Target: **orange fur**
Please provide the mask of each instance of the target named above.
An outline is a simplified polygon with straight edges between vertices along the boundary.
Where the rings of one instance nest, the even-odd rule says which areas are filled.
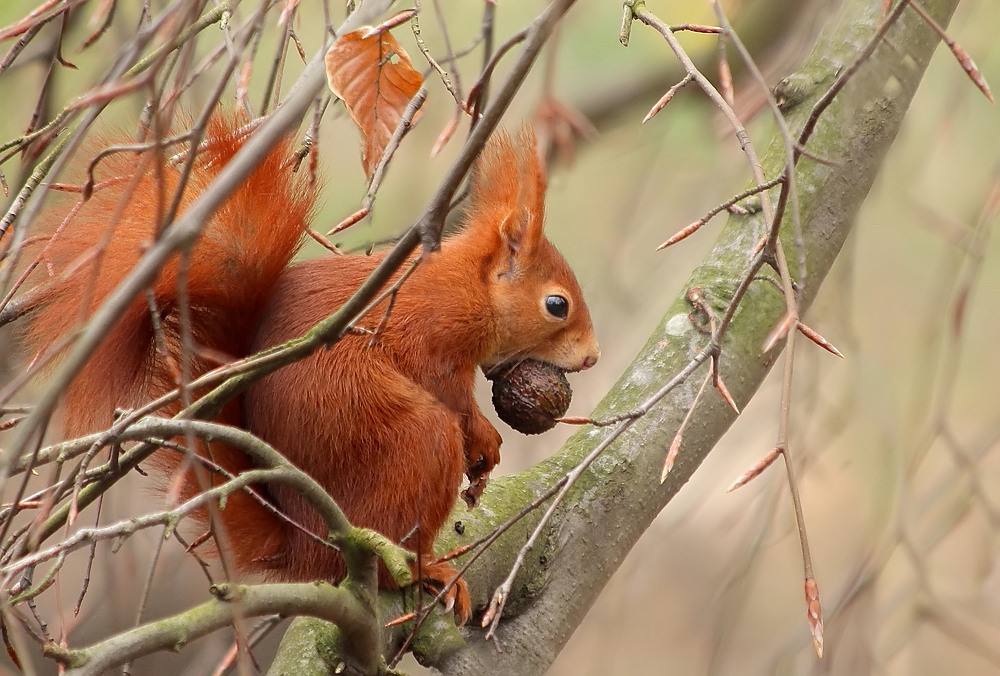
[[[532,356],[571,371],[590,367],[600,355],[584,300],[570,268],[542,233],[544,185],[529,131],[516,144],[496,133],[476,165],[464,229],[423,260],[400,289],[384,325],[385,301],[360,320],[359,325],[380,331],[376,337],[350,334],[331,347],[265,377],[223,413],[222,419],[258,434],[326,488],[355,525],[373,528],[430,559],[433,539],[453,505],[464,473],[480,491],[499,456],[500,437],[472,399],[476,368]],[[238,357],[299,335],[346,300],[380,260],[382,256],[327,256],[290,265],[314,197],[289,172],[290,149],[283,145],[266,156],[258,170],[217,213],[194,249],[186,280],[196,343]],[[66,394],[68,431],[78,433],[108,425],[114,406],[132,406],[175,387],[168,361],[157,351],[146,299],[138,297]],[[56,286],[32,321],[29,336],[36,349],[73,326],[80,297],[93,285],[91,310],[134,263],[152,231],[158,191],[156,173],[144,169],[99,262]],[[240,567],[286,580],[339,579],[344,573],[339,556],[278,519],[245,495],[232,497],[221,514]],[[72,223],[73,235],[53,240],[52,262],[65,266],[97,241],[126,190],[127,181],[97,194]],[[179,359],[177,263],[172,260],[153,285],[172,359]],[[207,152],[196,165],[185,203],[208,183],[241,143],[216,121]],[[278,509],[321,536],[322,522],[295,491],[279,486],[265,490]],[[232,473],[246,468],[248,462],[233,450],[211,445],[212,458]],[[546,309],[546,298],[556,294],[569,302],[565,319]],[[176,168],[164,166],[164,195],[176,183]],[[133,158],[119,158],[112,170],[128,176]],[[193,373],[201,373],[211,365],[195,359]]]

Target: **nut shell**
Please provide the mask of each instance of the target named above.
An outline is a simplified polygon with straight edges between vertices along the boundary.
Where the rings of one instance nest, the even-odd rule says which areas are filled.
[[[564,371],[550,364],[535,360],[525,360],[507,369],[501,370],[495,375],[487,375],[493,379],[492,392],[493,405],[501,420],[523,434],[538,434],[553,428],[556,423],[555,419],[564,415],[571,401],[572,392]]]

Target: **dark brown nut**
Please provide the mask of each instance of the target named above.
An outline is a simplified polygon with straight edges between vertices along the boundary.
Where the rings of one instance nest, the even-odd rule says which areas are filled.
[[[564,415],[571,401],[572,391],[563,370],[544,362],[533,360],[524,360],[513,366],[488,375],[493,378],[492,399],[494,407],[501,420],[523,434],[538,434],[553,428],[556,423],[555,419]]]

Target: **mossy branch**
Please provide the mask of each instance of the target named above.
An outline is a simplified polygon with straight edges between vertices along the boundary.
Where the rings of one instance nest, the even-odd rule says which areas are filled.
[[[616,440],[582,477],[554,517],[520,577],[498,635],[502,652],[471,635],[467,647],[435,665],[445,673],[539,673],[547,668],[642,533],[691,476],[737,416],[719,395],[704,396],[687,428],[679,457],[663,485],[658,482],[665,452],[690,405],[699,381],[696,377],[675,390]],[[811,156],[798,159],[796,175],[807,277],[793,273],[802,290],[802,312],[808,308],[840,250],[892,142],[939,39],[920,17],[907,11],[889,33],[893,45],[880,44],[818,120],[807,147]],[[753,249],[767,229],[759,213],[730,217],[714,248],[679,294],[637,357],[592,416],[600,420],[634,409],[687,364],[708,339],[688,321],[687,288],[698,287],[710,302],[724,308],[749,267]],[[853,0],[845,4],[801,68],[779,87],[789,94],[782,109],[793,134],[803,128],[813,106],[871,38],[882,20],[878,3]],[[590,428],[575,434],[556,456],[523,473],[495,481],[483,495],[482,509],[467,513],[459,507],[453,516],[463,524],[461,537],[447,527],[441,538],[441,549],[476,541],[566,474],[610,433],[612,428]],[[785,312],[783,297],[773,284],[752,284],[722,345],[722,376],[741,407],[753,396],[777,358],[777,349],[763,354],[761,345]],[[475,605],[484,605],[492,589],[503,579],[538,514],[513,528],[467,575]],[[783,137],[772,141],[762,161],[766,177],[781,174],[787,153]],[[958,0],[937,0],[923,5],[945,26]],[[790,225],[783,224],[781,238],[792,266],[800,257]]]
[[[158,650],[179,650],[191,641],[233,623],[236,619],[277,613],[307,615],[336,623],[344,634],[351,649],[344,651],[344,661],[363,656],[365,661],[352,667],[356,673],[375,673],[379,666],[370,663],[373,655],[377,657],[378,632],[372,632],[372,621],[366,608],[349,591],[323,583],[288,583],[284,584],[242,585],[219,584],[212,587],[214,599],[183,612],[120,633],[86,648],[70,649],[54,644],[45,645],[44,652],[66,666],[66,675],[103,674],[123,664]]]

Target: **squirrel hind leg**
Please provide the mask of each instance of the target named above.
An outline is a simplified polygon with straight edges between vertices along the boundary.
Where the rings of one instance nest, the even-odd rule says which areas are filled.
[[[410,564],[414,579],[419,583],[423,585],[426,590],[436,596],[443,590],[447,589],[441,600],[447,610],[453,610],[457,626],[463,626],[471,616],[471,601],[467,582],[460,576],[456,568],[449,562],[434,558],[430,555],[421,555],[419,562],[415,561]]]

